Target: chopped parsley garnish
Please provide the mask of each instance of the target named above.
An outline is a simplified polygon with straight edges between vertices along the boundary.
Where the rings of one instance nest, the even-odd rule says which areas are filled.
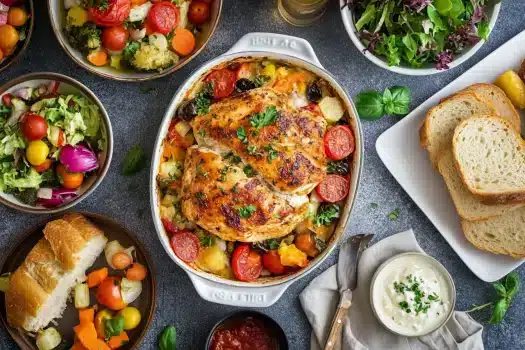
[[[196,199],[197,203],[197,205],[203,207],[207,207],[208,204],[207,201],[206,195],[201,191],[198,192],[194,194],[194,195]]]
[[[392,221],[396,220],[397,218],[398,220],[399,214],[399,208],[396,208],[395,210],[388,214],[388,219]]]
[[[206,95],[204,92],[200,92],[195,99],[195,103],[196,109],[198,115],[204,115],[210,112],[210,104],[211,104],[210,100]]]
[[[348,160],[346,159],[341,159],[343,160],[335,161],[330,161],[328,164],[327,169],[327,173],[332,174],[347,175],[349,172],[349,167]]]
[[[328,204],[330,205],[325,205],[320,208],[315,216],[312,223],[316,226],[328,226],[337,219],[340,215],[340,206],[333,204]]]
[[[199,132],[198,130],[198,135],[201,135],[199,136],[204,137],[206,135],[206,131],[204,130],[200,130]]]
[[[256,145],[252,145],[247,147],[247,151],[249,155],[256,155],[256,151],[257,147]]]
[[[254,205],[250,204],[250,205],[243,207],[242,207],[238,209],[239,215],[243,218],[250,218],[252,215],[257,209]]]
[[[242,143],[247,143],[248,141],[248,140],[244,127],[243,128],[242,126],[237,129],[237,136],[239,140],[241,140]]]
[[[256,174],[255,170],[253,169],[251,165],[248,165],[244,166],[243,170],[246,176],[251,177],[255,176]]]
[[[203,171],[202,169],[202,165],[200,164],[198,164],[196,168],[197,172],[197,176],[201,176],[206,177],[208,176],[208,172],[207,171]]]
[[[226,175],[229,171],[230,169],[231,168],[227,166],[218,171],[221,175],[218,180],[222,182],[225,182],[226,180]]]
[[[222,155],[222,156],[224,159],[231,160],[232,163],[237,164],[242,161],[240,157],[235,155],[231,152],[228,153]]]
[[[265,252],[267,252],[270,250],[276,250],[279,248],[280,242],[276,239],[269,239],[262,241],[253,243],[253,247],[261,250]]]
[[[214,242],[213,237],[212,237],[208,235],[204,235],[204,236],[199,237],[200,244],[204,247],[210,247],[212,246]]]
[[[269,145],[264,147],[264,150],[268,152],[268,156],[267,157],[268,163],[272,163],[273,160],[277,158],[278,154],[278,151],[274,149],[272,145]]]
[[[253,81],[256,87],[260,87],[264,85],[266,83],[272,79],[269,76],[265,75],[258,75]]]
[[[256,128],[256,130],[257,130],[263,127],[270,125],[276,121],[279,115],[275,106],[270,106],[272,107],[268,107],[265,111],[258,113],[255,114],[250,117],[250,122],[251,126]]]
[[[399,302],[400,308],[404,310],[408,313],[411,313],[413,310],[417,315],[420,313],[427,313],[428,309],[430,309],[432,303],[440,300],[439,296],[435,292],[427,296],[426,293],[420,289],[420,285],[423,283],[423,279],[417,277],[409,274],[406,278],[407,283],[394,281],[393,286],[395,291],[399,294],[403,294],[407,292],[414,295],[412,299],[410,296],[411,306],[408,301],[403,301]]]

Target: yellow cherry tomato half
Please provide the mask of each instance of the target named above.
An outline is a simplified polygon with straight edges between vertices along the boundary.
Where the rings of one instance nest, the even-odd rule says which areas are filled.
[[[49,148],[46,143],[40,140],[31,141],[28,146],[26,150],[26,157],[28,161],[31,165],[37,166],[43,164],[46,160],[49,153]]]
[[[137,308],[133,307],[127,307],[120,311],[119,311],[118,315],[122,316],[124,319],[124,329],[126,330],[130,330],[136,328],[139,324],[141,320],[141,316],[140,312]]]

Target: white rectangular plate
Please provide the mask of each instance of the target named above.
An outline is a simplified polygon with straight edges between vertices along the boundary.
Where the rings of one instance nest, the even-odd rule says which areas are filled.
[[[474,83],[492,82],[502,73],[509,69],[518,69],[525,56],[525,30],[510,40],[423,103],[399,122],[385,132],[377,139],[376,146],[378,154],[388,169],[405,190],[426,215],[446,240],[474,274],[484,281],[491,282],[498,280],[522,264],[525,260],[516,260],[510,257],[497,255],[477,249],[467,241],[462,232],[459,216],[456,211],[445,184],[438,172],[434,169],[430,162],[427,151],[422,148],[419,139],[419,128],[428,110],[439,103],[440,99],[450,95]],[[525,117],[522,112],[522,124]]]

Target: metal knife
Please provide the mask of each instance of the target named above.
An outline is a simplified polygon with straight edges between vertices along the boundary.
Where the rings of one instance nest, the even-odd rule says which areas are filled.
[[[336,313],[332,322],[331,328],[324,349],[329,350],[334,349],[336,344],[340,337],[340,333],[346,316],[351,305],[351,293],[357,286],[357,270],[359,261],[362,253],[368,246],[374,235],[372,234],[366,235],[360,234],[351,237],[341,245],[339,255],[337,267],[337,279],[340,295],[340,301]]]

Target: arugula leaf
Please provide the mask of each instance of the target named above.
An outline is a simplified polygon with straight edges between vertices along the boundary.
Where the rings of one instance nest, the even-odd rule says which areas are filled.
[[[250,218],[255,211],[256,213],[257,208],[254,205],[250,204],[248,206],[242,207],[238,209],[239,215],[243,218]]]
[[[139,171],[143,169],[146,164],[144,150],[138,145],[136,145],[130,149],[126,155],[123,165],[122,174],[126,176],[129,176],[139,172]]]
[[[251,126],[256,128],[256,130],[257,130],[263,127],[270,125],[276,121],[279,115],[275,106],[270,106],[272,107],[268,107],[265,111],[255,114],[250,117],[250,122]]]

